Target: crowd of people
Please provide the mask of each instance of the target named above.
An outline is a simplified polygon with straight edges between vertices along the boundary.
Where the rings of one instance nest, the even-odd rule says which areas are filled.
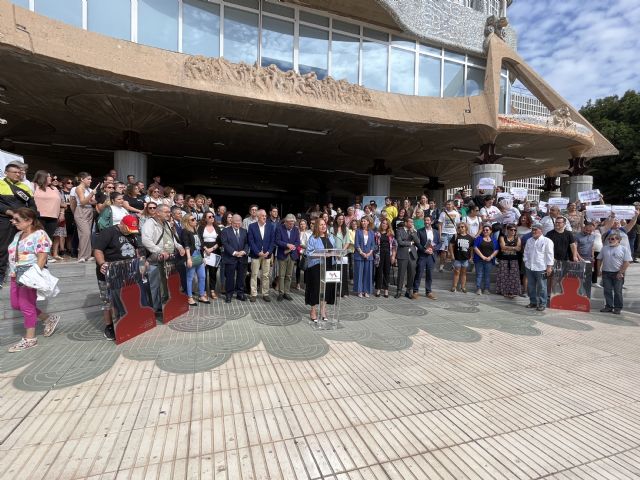
[[[15,353],[36,346],[35,328],[38,317],[45,322],[45,336],[52,334],[61,318],[38,311],[35,293],[19,283],[20,272],[37,263],[43,269],[47,263],[72,259],[80,263],[95,261],[99,291],[104,303],[105,337],[114,339],[113,317],[118,314],[107,279],[111,263],[145,256],[148,288],[147,304],[159,312],[168,295],[163,277],[169,259],[174,264],[191,307],[219,301],[273,301],[292,301],[291,289],[305,290],[305,303],[310,306],[310,321],[327,319],[327,306],[338,296],[352,295],[417,299],[422,285],[427,299],[437,300],[432,288],[434,272],[453,271],[450,292],[490,294],[492,269],[497,266],[495,293],[508,298],[529,297],[527,308],[546,309],[552,273],[566,262],[590,262],[594,274],[588,287],[598,286],[597,277],[601,275],[605,299],[604,312],[620,313],[623,307],[624,273],[638,253],[638,203],[632,220],[586,218],[584,205],[572,201],[563,212],[555,205],[543,213],[536,203],[499,197],[502,189],[472,197],[463,190],[441,206],[424,194],[416,202],[386,198],[383,205],[355,203],[346,209],[315,205],[303,213],[289,213],[282,218],[277,207],[250,206],[247,215],[230,211],[222,204],[216,206],[210,196],[179,194],[175,188],[161,185],[162,177],[156,176],[148,186],[130,174],[122,181],[114,169],[98,180],[86,171],[63,179],[41,169],[28,182],[27,165],[16,161],[6,166],[0,188],[0,286],[9,272],[11,305],[24,314],[25,336],[8,350]],[[321,303],[320,259],[313,253],[327,249],[344,249],[346,256],[331,261],[329,268],[342,271],[340,289],[329,283]],[[475,286],[468,288],[467,274],[475,269]],[[197,278],[197,292],[192,291]]]

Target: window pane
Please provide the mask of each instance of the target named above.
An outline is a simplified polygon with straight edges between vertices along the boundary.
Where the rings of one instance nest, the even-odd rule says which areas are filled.
[[[394,35],[392,35],[392,45],[397,46],[405,47],[406,48],[415,49],[416,45],[416,42],[412,40],[406,39],[405,38]]]
[[[321,16],[309,12],[303,11],[299,11],[299,17],[300,21],[311,23],[325,27],[329,27],[329,18]]]
[[[387,46],[382,44],[364,40],[362,47],[362,85],[368,88],[384,91],[387,91],[387,71],[388,57]]]
[[[500,85],[499,108],[499,113],[504,114],[506,113],[506,106],[507,84],[507,79],[503,77],[501,77],[500,81]]]
[[[262,8],[263,12],[267,12],[272,13],[279,16],[288,17],[293,19],[295,15],[295,11],[291,8],[276,4],[264,2]]]
[[[363,36],[369,37],[373,39],[379,40],[383,42],[388,42],[389,40],[389,36],[387,33],[376,30],[370,28],[364,27],[363,32]]]
[[[231,61],[236,63],[243,62],[252,65],[257,61],[258,49],[258,14],[239,10],[232,8],[225,8],[224,13],[224,57]]]
[[[442,56],[442,49],[440,48],[430,46],[420,43],[420,44],[419,48],[421,52],[432,54],[430,55]]]
[[[331,47],[332,53],[332,77],[337,80],[344,79],[352,83],[358,83],[359,44],[360,39],[337,34],[333,34]]]
[[[440,78],[441,74],[441,59],[420,55],[419,72],[419,78],[418,93],[422,96],[428,96],[441,97],[441,92]]]
[[[35,0],[35,11],[43,15],[77,27],[82,28],[82,0]]]
[[[485,71],[480,69],[467,67],[466,95],[468,96],[477,95],[481,94],[484,88],[484,83]]]
[[[486,59],[482,58],[475,57],[468,55],[467,59],[468,63],[474,65],[482,67],[486,67]]]
[[[259,8],[259,0],[226,0],[227,3],[231,3],[243,6],[250,8],[257,9]]]
[[[194,55],[202,55],[212,57],[218,57],[220,53],[219,45],[220,41],[219,35],[220,23],[219,13],[220,7],[214,4],[202,2],[183,2],[183,13],[182,52]]]
[[[27,9],[29,8],[29,0],[11,0],[11,4],[12,3]]]
[[[444,66],[444,96],[447,97],[464,96],[464,65],[451,62],[445,61]]]
[[[304,74],[314,71],[319,79],[324,79],[327,75],[328,62],[329,32],[318,29],[301,25],[299,27],[299,73]]]
[[[333,19],[333,28],[344,32],[351,33],[358,35],[360,34],[360,26],[338,20]]]
[[[293,45],[294,23],[278,19],[267,17],[263,17],[262,28],[262,66],[276,65],[281,71],[285,72],[289,70],[293,70]]]
[[[174,0],[138,0],[138,42],[144,44],[174,51],[178,50],[178,3]]]
[[[400,93],[410,95],[414,95],[414,85],[415,53],[393,48],[391,50],[391,61],[390,66],[391,70],[390,91],[394,93]]]
[[[465,62],[465,55],[445,50],[444,54],[446,58],[456,60],[460,62]]]
[[[131,4],[130,0],[91,0],[88,4],[88,29],[109,36],[126,40],[131,40]]]

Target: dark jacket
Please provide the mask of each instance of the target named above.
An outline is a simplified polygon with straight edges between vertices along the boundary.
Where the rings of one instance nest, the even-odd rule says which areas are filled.
[[[425,257],[429,255],[425,251],[428,244],[427,231],[425,226],[417,231],[418,236],[419,240],[418,253],[418,257]],[[437,248],[440,242],[440,238],[438,230],[432,227],[433,237],[433,241],[431,245],[433,249],[433,256],[435,257],[437,253]]]
[[[284,260],[289,255],[292,260],[296,260],[299,258],[298,249],[300,245],[300,237],[299,230],[295,225],[291,231],[291,236],[289,240],[287,229],[285,225],[281,224],[276,227],[276,231],[277,259],[280,260]],[[284,253],[287,248],[287,244],[293,244],[296,248],[287,254]]]
[[[260,234],[259,223],[255,222],[249,225],[248,232],[248,239],[250,250],[250,254],[251,258],[259,258],[259,253],[264,252],[271,254],[274,250],[276,229],[273,225],[269,225],[268,220],[264,227],[264,239]]]
[[[183,229],[180,237],[182,246],[186,249],[189,249],[190,255],[193,255],[196,248],[196,244],[195,237],[197,234],[186,229]]]
[[[197,230],[198,236],[199,236],[203,246],[205,246],[209,248],[214,245],[211,245],[211,242],[205,242],[203,236],[204,231],[205,227],[201,225],[200,225]],[[214,229],[217,234],[216,240],[215,243],[219,245],[220,248],[222,245],[221,240],[221,236],[222,230],[218,225],[214,225]],[[213,252],[216,253],[221,253],[219,252]]]
[[[247,230],[243,228],[239,228],[239,239],[235,234],[233,228],[229,227],[224,229],[221,234],[221,241],[224,249],[222,259],[223,263],[227,264],[244,263],[248,262],[249,247]],[[233,251],[244,251],[248,254],[241,257],[233,257]]]
[[[396,238],[398,245],[396,256],[397,260],[417,260],[417,252],[416,245],[419,244],[419,239],[417,233],[412,231],[408,231],[403,227],[396,232]]]
[[[21,182],[13,183],[7,178],[0,179],[0,219],[4,219],[6,221],[10,220],[5,212],[9,210],[15,211],[19,208],[25,207],[37,211],[34,198],[28,186]],[[11,188],[10,183],[16,188],[20,196],[23,196],[27,199],[20,198],[14,194]]]

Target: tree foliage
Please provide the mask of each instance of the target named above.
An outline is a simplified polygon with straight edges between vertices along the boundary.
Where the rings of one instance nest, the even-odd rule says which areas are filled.
[[[594,102],[589,101],[579,112],[619,150],[619,155],[612,157],[604,157],[593,159],[590,164],[590,172],[594,177],[594,187],[599,188],[603,194],[607,203],[626,204],[640,199],[640,94],[630,89],[620,99],[617,95],[598,99]]]

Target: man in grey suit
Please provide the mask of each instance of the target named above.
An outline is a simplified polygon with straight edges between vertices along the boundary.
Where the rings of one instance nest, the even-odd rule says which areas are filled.
[[[398,266],[397,291],[395,298],[400,298],[403,284],[406,276],[406,288],[405,297],[412,299],[418,298],[418,295],[413,293],[413,286],[416,269],[417,253],[416,245],[420,243],[417,233],[413,227],[413,220],[409,218],[404,221],[404,226],[399,228],[396,234],[397,245],[398,244],[396,257]]]

